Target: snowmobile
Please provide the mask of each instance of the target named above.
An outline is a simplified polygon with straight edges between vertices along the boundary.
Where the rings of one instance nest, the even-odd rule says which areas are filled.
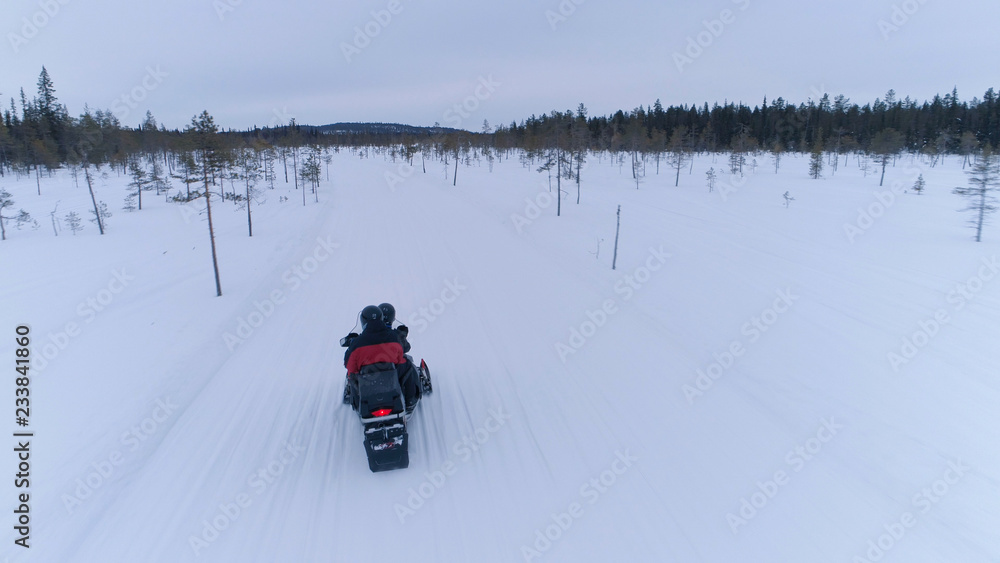
[[[408,450],[408,437],[406,423],[412,412],[406,409],[404,395],[395,365],[391,363],[377,363],[363,367],[354,379],[349,377],[344,390],[344,403],[352,405],[358,413],[364,429],[364,443],[370,470],[376,472],[407,468],[409,463]],[[429,370],[425,361],[421,359],[417,374],[419,378],[418,398],[433,391]],[[352,333],[340,340],[341,347],[349,347],[356,334]],[[407,360],[414,361],[408,355]]]

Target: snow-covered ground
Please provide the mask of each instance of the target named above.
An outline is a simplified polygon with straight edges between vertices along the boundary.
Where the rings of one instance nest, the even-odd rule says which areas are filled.
[[[281,182],[254,211],[254,237],[246,234],[245,213],[216,199],[213,206],[224,297],[216,298],[202,201],[182,206],[146,195],[142,212],[120,211],[127,179],[112,172],[95,187],[114,213],[104,237],[86,220],[84,232],[53,235],[49,211],[90,217],[88,192],[64,172],[42,180],[40,197],[32,177],[0,182],[40,223],[38,230],[11,230],[0,246],[0,360],[11,369],[15,326],[27,322],[32,329],[30,551],[14,545],[16,442],[6,439],[2,557],[12,562],[355,561],[816,561],[983,562],[1000,560],[1000,346],[1000,228],[991,227],[976,245],[951,188],[967,183],[957,157],[933,168],[902,157],[879,188],[877,174],[862,175],[854,158],[820,181],[807,178],[807,159],[786,156],[778,175],[765,155],[743,181],[722,173],[712,194],[705,185],[705,171],[725,168],[725,157],[701,156],[675,187],[673,174],[650,163],[638,191],[628,167],[593,155],[583,175],[581,203],[570,185],[558,219],[545,176],[515,160],[459,168],[456,188],[441,162],[415,168],[341,151],[315,204]],[[366,466],[359,421],[341,402],[343,371],[338,339],[351,329],[362,306],[390,300],[410,327],[414,354],[429,361],[436,392],[422,403],[410,423],[410,468],[373,475]],[[622,215],[617,270],[611,271],[617,205]],[[14,376],[3,387],[14,432]],[[928,182],[925,195],[905,193],[920,172]]]

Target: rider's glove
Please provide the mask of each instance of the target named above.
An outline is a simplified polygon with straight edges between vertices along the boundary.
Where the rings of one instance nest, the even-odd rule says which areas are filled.
[[[352,341],[360,335],[352,332],[346,336],[341,339],[340,343],[342,347],[349,347],[352,343]]]

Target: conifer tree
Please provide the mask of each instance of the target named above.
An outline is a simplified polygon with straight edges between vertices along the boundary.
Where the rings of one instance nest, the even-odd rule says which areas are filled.
[[[880,186],[884,185],[885,172],[888,164],[903,148],[904,144],[904,140],[901,134],[893,128],[888,128],[877,133],[873,139],[871,145],[871,151],[876,157],[878,162],[882,168],[882,172],[880,182]]]
[[[111,217],[112,215],[107,205],[104,201],[101,201],[95,205],[95,209],[90,211],[94,217],[90,220],[98,225],[102,235],[103,235],[107,227],[107,218]]]
[[[138,210],[142,210],[142,192],[148,189],[150,182],[147,176],[146,170],[141,166],[137,159],[132,159],[129,163],[129,173],[132,180],[128,185],[138,200]]]
[[[976,242],[981,242],[983,225],[987,222],[989,215],[997,211],[997,199],[993,194],[1000,186],[1000,164],[988,147],[983,152],[979,159],[967,172],[971,186],[955,188],[954,193],[968,199],[968,206],[962,211],[973,211],[973,217],[969,222],[976,232]]]
[[[208,179],[221,169],[222,156],[218,136],[218,127],[214,122],[214,118],[205,110],[199,115],[195,116],[186,131],[192,138],[197,151],[204,189],[203,197],[205,197],[213,265],[217,295],[221,297],[222,293],[211,208],[211,192]]]
[[[809,170],[810,176],[814,179],[821,178],[824,164],[823,161],[823,146],[821,138],[821,135],[817,135],[811,155],[809,166]]]
[[[243,203],[247,208],[248,230],[249,237],[253,237],[253,229],[251,207],[257,195],[256,185],[260,178],[261,172],[257,153],[251,149],[243,149],[237,153],[236,158],[237,173],[240,179],[244,182],[245,190],[245,199]]]
[[[779,172],[780,164],[783,154],[785,151],[784,145],[780,141],[776,141],[772,148],[772,159],[774,163],[775,167],[775,171],[776,175]]]
[[[78,232],[82,230],[82,222],[80,217],[75,211],[71,211],[66,215],[65,219],[68,226],[74,235]]]
[[[4,189],[0,188],[0,240],[6,240],[6,230],[5,221],[14,221],[18,229],[24,224],[34,222],[30,215],[23,209],[19,210],[18,214],[9,216],[4,214],[4,210],[14,206],[12,195]]]
[[[666,162],[676,171],[675,180],[675,187],[679,186],[679,178],[681,170],[685,167],[687,162],[690,157],[685,142],[688,133],[687,126],[680,126],[673,131],[667,147],[670,152]]]

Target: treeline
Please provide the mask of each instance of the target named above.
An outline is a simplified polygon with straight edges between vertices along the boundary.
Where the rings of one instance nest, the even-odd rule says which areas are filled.
[[[237,131],[219,131],[221,149],[231,153],[245,148],[273,151],[283,161],[299,147],[397,147],[411,161],[414,154],[458,155],[475,149],[502,154],[509,150],[525,150],[530,154],[553,150],[630,152],[637,158],[674,152],[807,152],[824,151],[845,153],[861,151],[876,154],[903,149],[928,155],[975,154],[985,147],[1000,147],[1000,99],[992,87],[981,99],[959,100],[957,91],[920,103],[907,98],[900,100],[891,89],[883,99],[861,106],[840,95],[796,105],[779,98],[753,107],[741,104],[664,107],[660,102],[607,116],[590,116],[582,103],[576,110],[558,111],[493,128],[485,121],[481,131],[471,132],[444,128],[364,127],[334,133],[294,124]],[[110,165],[124,172],[135,157],[160,155],[172,174],[176,156],[191,152],[196,144],[189,130],[166,129],[150,114],[135,128],[123,125],[112,111],[86,109],[76,118],[57,100],[55,86],[44,67],[38,79],[36,94],[29,100],[22,88],[18,99],[12,97],[0,120],[0,174],[35,172],[67,165]]]
[[[906,98],[900,100],[892,89],[882,98],[861,107],[842,95],[832,98],[826,93],[819,100],[795,105],[780,98],[752,107],[742,104],[663,107],[658,99],[650,108],[640,107],[629,112],[620,110],[611,116],[588,117],[583,104],[575,111],[556,112],[498,129],[497,134],[508,144],[521,147],[550,143],[553,121],[567,131],[585,126],[587,141],[592,149],[619,151],[625,150],[668,151],[670,139],[681,130],[691,150],[702,152],[722,152],[736,149],[771,150],[776,146],[788,151],[810,152],[818,145],[843,152],[869,150],[879,134],[900,135],[901,149],[929,154],[966,154],[986,145],[1000,146],[1000,99],[992,87],[981,100],[961,101],[956,90],[922,103]]]

